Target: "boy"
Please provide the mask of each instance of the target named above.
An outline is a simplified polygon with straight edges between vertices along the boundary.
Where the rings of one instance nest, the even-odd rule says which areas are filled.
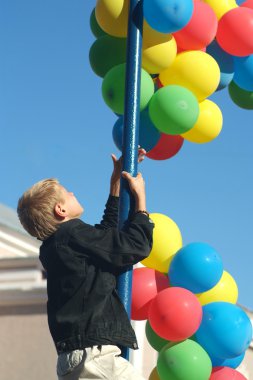
[[[47,273],[47,284],[48,300],[47,307],[49,328],[58,353],[57,372],[59,380],[97,379],[120,380],[143,380],[128,361],[120,357],[120,347],[138,348],[136,338],[125,309],[118,296],[116,289],[117,276],[133,265],[149,255],[152,245],[152,232],[154,226],[146,211],[145,184],[140,172],[135,178],[123,171],[122,176],[128,181],[130,189],[135,199],[135,212],[122,231],[118,231],[118,210],[121,169],[121,160],[112,155],[114,170],[111,178],[110,195],[107,202],[102,222],[94,227],[80,220],[83,209],[73,194],[69,192],[54,179],[42,180],[25,192],[18,202],[18,216],[24,228],[32,235],[41,240],[40,259]]]

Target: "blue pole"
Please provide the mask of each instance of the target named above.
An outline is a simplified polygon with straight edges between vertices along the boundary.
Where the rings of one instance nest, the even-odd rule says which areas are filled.
[[[141,68],[142,34],[143,21],[142,0],[130,0],[128,24],[127,51],[126,74],[124,121],[123,146],[123,170],[128,172],[133,176],[137,176],[138,158],[139,123],[140,105],[140,90]],[[121,184],[119,219],[119,228],[122,228],[129,215],[134,210],[134,200],[129,190],[128,184],[126,180],[122,179]],[[124,305],[130,319],[131,309],[132,275],[132,269],[119,276],[118,283],[118,291],[120,298]],[[129,349],[124,349],[121,354],[124,358],[129,359]]]

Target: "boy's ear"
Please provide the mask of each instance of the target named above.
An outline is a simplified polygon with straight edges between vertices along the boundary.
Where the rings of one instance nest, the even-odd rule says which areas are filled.
[[[56,215],[57,216],[61,218],[67,217],[66,216],[66,211],[64,207],[63,207],[61,203],[57,203],[55,206],[54,211]]]

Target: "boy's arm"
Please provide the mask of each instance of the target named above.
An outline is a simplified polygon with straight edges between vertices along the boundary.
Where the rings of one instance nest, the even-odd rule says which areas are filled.
[[[148,256],[151,250],[153,240],[152,240],[154,224],[145,213],[135,213],[132,218],[127,224],[124,229],[120,231],[116,228],[102,229],[98,229],[90,225],[84,223],[75,219],[75,224],[72,228],[70,243],[76,248],[79,247],[78,250],[79,253],[94,260],[102,260],[116,267],[126,267],[134,264],[142,260]]]
[[[100,223],[95,225],[96,228],[101,229],[105,229],[118,226],[119,199],[120,191],[120,185],[122,170],[122,155],[119,159],[113,154],[111,155],[113,163],[113,170],[110,181],[110,195],[107,201],[103,217]],[[138,153],[138,163],[142,162],[145,156],[146,152],[143,148],[139,148]]]
[[[119,197],[115,196],[114,196],[110,194],[106,204],[103,217],[100,223],[95,225],[95,228],[100,229],[106,229],[119,226],[118,225],[118,219],[119,201]]]

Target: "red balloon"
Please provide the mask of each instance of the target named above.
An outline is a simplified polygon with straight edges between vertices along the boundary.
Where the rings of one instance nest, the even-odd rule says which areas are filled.
[[[164,339],[174,341],[179,341],[187,339],[197,331],[200,325],[202,318],[202,307],[195,294],[184,288],[176,287],[171,287],[159,292],[150,305],[148,318],[151,326],[155,333]]]
[[[212,8],[207,4],[201,1],[195,0],[194,3],[194,9],[193,14],[190,20],[186,26],[177,32],[172,34],[174,37],[180,50],[200,50],[204,48],[214,40],[217,31],[218,21],[216,16]]]
[[[241,4],[240,3],[240,7],[245,7],[253,9],[253,0],[247,0]]]
[[[184,139],[182,136],[178,135],[170,135],[162,133],[161,132],[161,136],[158,142],[153,149],[150,150],[146,155],[148,158],[156,160],[163,160],[168,159],[176,155],[183,145]]]
[[[177,46],[177,54],[178,54],[185,51],[189,51],[189,50],[181,48],[180,46]],[[205,52],[206,52],[206,47],[205,47],[201,49],[198,50]],[[200,0],[195,0],[198,1],[202,1]]]
[[[152,301],[157,294],[162,290],[169,287],[169,283],[168,276],[162,273],[150,268],[142,267],[144,268],[137,268],[133,270],[132,296],[131,319],[136,320],[144,320],[148,319],[148,313],[149,307]]]
[[[209,380],[247,380],[247,378],[243,376],[240,372],[236,371],[236,370],[229,367],[214,367],[213,369]]]
[[[228,53],[235,56],[247,56],[253,54],[253,9],[248,8],[244,7],[238,7],[232,9],[225,13],[218,23],[218,27],[216,37],[218,43],[220,47]]]
[[[158,89],[164,87],[159,78],[159,76],[156,81],[156,84]]]

